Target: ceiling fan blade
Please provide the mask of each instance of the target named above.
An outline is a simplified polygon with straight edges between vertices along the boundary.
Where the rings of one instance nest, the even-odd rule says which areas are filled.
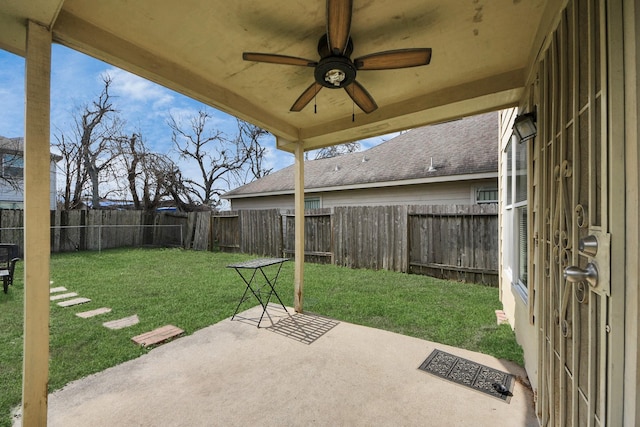
[[[294,103],[289,111],[295,112],[299,112],[313,99],[323,86],[316,82],[312,83],[300,96]]]
[[[372,112],[378,108],[376,102],[363,86],[356,81],[344,87],[345,90],[362,111],[368,114]]]
[[[353,0],[327,0],[327,31],[329,47],[331,51],[334,55],[343,55],[348,43],[350,32],[353,4]]]
[[[429,48],[413,48],[409,49],[403,49],[380,52],[357,58],[353,61],[357,70],[374,70],[395,69],[427,65],[430,63],[432,50]]]
[[[261,53],[249,52],[243,52],[243,60],[270,63],[288,65],[292,65],[314,67],[317,65],[317,62],[310,60],[302,58],[282,55]]]

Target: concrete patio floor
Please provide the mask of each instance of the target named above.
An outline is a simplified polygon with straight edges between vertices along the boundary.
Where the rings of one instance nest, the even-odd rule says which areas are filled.
[[[158,347],[141,357],[72,383],[49,396],[49,426],[79,426],[304,426],[308,425],[329,426],[537,426],[530,389],[516,382],[510,403],[423,372],[417,368],[435,348],[522,377],[526,374],[519,366],[489,356],[397,334],[307,314],[290,316],[282,310],[269,309],[275,328],[266,316],[259,329],[255,326],[261,311],[256,307],[243,313],[233,321],[226,320]]]

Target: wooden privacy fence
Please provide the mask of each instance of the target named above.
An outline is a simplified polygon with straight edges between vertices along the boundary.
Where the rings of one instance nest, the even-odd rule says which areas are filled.
[[[487,204],[464,206],[428,206],[415,209],[408,213],[409,259],[409,272],[423,274],[436,277],[496,285],[498,284],[498,213],[496,204]]]
[[[211,216],[211,235],[212,249],[228,252],[248,253],[266,256],[281,257],[283,252],[283,245],[282,216],[278,210],[245,210],[241,211],[229,211],[216,213]]]
[[[331,209],[310,210],[305,212],[305,260],[309,262],[328,263],[355,268],[385,269],[394,271],[424,274],[432,276],[479,283],[498,284],[498,207],[494,204],[478,205],[422,206],[338,207]],[[295,228],[293,211],[281,214],[278,210],[223,212],[212,217],[212,240],[214,248],[225,251],[234,251],[265,256],[283,256],[290,257],[294,255]]]
[[[481,283],[498,284],[498,209],[496,204],[484,205],[342,207],[305,211],[305,260],[309,262],[327,263],[354,268],[382,269],[423,274],[439,277]],[[130,246],[180,246],[188,249],[229,251],[276,257],[294,255],[295,227],[294,213],[275,210],[246,210],[234,212],[150,213],[139,211],[56,211],[51,213],[51,252],[103,249]],[[23,233],[23,211],[0,210],[0,242],[18,244],[22,257]]]
[[[140,211],[83,210],[51,211],[51,252],[62,252],[86,250],[97,250],[122,247],[159,246],[178,246],[200,250],[209,250],[210,212],[178,213],[165,212],[147,213]],[[0,242],[17,244],[20,250],[20,256],[23,256],[24,224],[22,210],[0,210]]]

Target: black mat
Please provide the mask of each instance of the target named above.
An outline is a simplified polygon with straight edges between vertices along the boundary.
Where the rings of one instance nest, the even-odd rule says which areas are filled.
[[[474,362],[439,350],[434,350],[420,366],[419,369],[431,374],[439,377],[484,393],[509,403],[512,395],[515,380],[513,375]]]

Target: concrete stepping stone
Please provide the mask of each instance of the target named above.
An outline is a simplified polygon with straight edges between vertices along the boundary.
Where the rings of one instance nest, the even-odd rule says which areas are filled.
[[[91,301],[91,299],[87,298],[79,297],[81,298],[77,298],[60,302],[56,303],[60,306],[63,307],[67,307],[81,304],[86,303]]]
[[[152,331],[141,334],[132,338],[135,343],[146,347],[157,344],[163,343],[184,333],[183,330],[172,325],[166,325]]]
[[[96,316],[102,314],[111,312],[113,310],[110,308],[103,307],[98,309],[77,313],[76,312],[76,316],[83,318],[88,318]]]
[[[59,294],[50,296],[50,300],[53,301],[63,299],[65,299],[78,296],[78,294],[74,292],[70,292],[70,293]]]
[[[136,313],[136,315],[131,316],[124,318],[103,323],[103,326],[107,327],[107,328],[116,330],[131,326],[139,323],[139,319]]]
[[[50,293],[55,293],[67,291],[67,288],[61,286],[61,287],[50,288]]]

